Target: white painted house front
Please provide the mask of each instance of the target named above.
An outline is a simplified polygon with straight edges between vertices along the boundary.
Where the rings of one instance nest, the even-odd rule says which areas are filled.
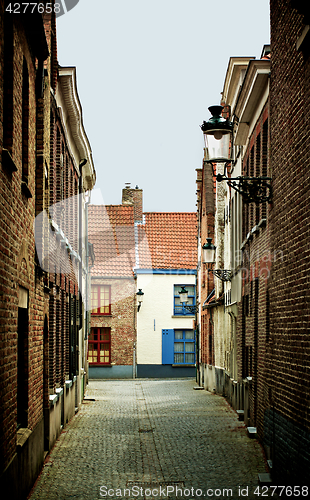
[[[137,289],[144,293],[142,302],[137,313],[137,342],[136,351],[137,377],[169,378],[178,377],[195,377],[196,350],[195,317],[197,251],[196,234],[196,217],[194,213],[146,213],[144,217],[144,223],[139,228],[148,242],[148,254],[151,258],[152,268],[149,257],[145,262],[142,255],[139,260],[140,266],[135,269],[137,284]],[[188,300],[185,306],[181,304],[179,295],[182,285],[188,292]],[[148,263],[147,269],[142,265]],[[181,241],[182,245],[177,244]]]

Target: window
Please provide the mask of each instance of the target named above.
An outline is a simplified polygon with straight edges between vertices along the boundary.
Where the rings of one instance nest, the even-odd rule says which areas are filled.
[[[29,80],[27,64],[24,57],[23,65],[22,96],[22,180],[28,184],[29,176],[28,168],[29,160]]]
[[[174,315],[192,315],[195,313],[194,312],[188,309],[180,302],[179,291],[180,291],[182,286],[186,287],[185,288],[188,292],[188,301],[186,305],[189,306],[194,306],[195,304],[195,285],[184,285],[180,284],[182,285],[174,285]]]
[[[103,286],[91,286],[91,313],[94,315],[111,315],[111,302],[110,298],[111,292],[111,287],[107,285]]]
[[[174,364],[195,364],[195,330],[174,330]]]
[[[88,356],[88,360],[90,364],[99,364],[103,365],[106,364],[110,364],[111,360],[111,328],[92,328],[91,333],[89,337]]]
[[[29,291],[19,286],[18,328],[17,331],[17,427],[27,427],[28,423],[28,372],[29,368],[28,364],[29,360],[28,336],[29,298]]]

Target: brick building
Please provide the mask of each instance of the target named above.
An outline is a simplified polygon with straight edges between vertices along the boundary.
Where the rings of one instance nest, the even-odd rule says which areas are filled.
[[[261,58],[230,58],[222,95],[224,111],[234,123],[233,136],[232,163],[226,172],[228,177],[244,177],[235,187],[246,186],[245,177],[272,177],[271,186],[262,189],[260,194],[266,197],[259,202],[240,195],[229,182],[214,184],[214,174],[218,172],[219,164],[213,165],[213,173],[206,152],[203,168],[197,170],[199,230],[198,250],[209,235],[217,245],[220,238],[216,267],[230,271],[220,295],[205,274],[202,265],[198,274],[199,290],[202,307],[200,311],[200,333],[199,382],[207,388],[224,394],[244,418],[250,432],[254,431],[264,446],[274,484],[307,485],[309,472],[309,371],[310,349],[307,333],[309,318],[309,291],[307,271],[309,257],[307,221],[309,209],[309,171],[307,163],[310,149],[308,116],[310,103],[309,77],[310,73],[310,45],[309,12],[302,1],[275,1],[271,2],[271,46],[265,46]],[[225,304],[225,314],[229,319],[226,339],[216,328],[214,310],[219,309],[221,297]],[[216,365],[216,335],[225,354],[221,377],[211,377]],[[218,201],[219,184],[225,184],[224,207]],[[216,214],[219,208],[224,215],[222,224],[216,225]]]
[[[225,392],[235,408],[244,410],[244,419],[247,426],[256,428],[259,436],[263,440],[264,435],[262,417],[266,404],[265,361],[266,339],[269,333],[269,315],[268,280],[271,263],[269,217],[272,206],[265,198],[261,200],[247,197],[248,192],[241,197],[239,192],[230,187],[226,210],[227,216],[226,220],[227,236],[230,258],[227,264],[232,272],[231,278],[226,284],[225,304],[226,312],[230,315],[232,344],[227,361],[227,370],[234,382],[226,384]],[[270,176],[269,152],[270,144],[269,113],[270,45],[265,45],[260,59],[250,58],[231,58],[225,80],[223,94],[223,102],[228,106],[235,121],[234,136],[234,160],[230,172],[230,176],[257,177]],[[259,194],[269,195],[269,190],[265,189]]]
[[[310,213],[309,190],[310,175],[309,170],[310,130],[309,118],[310,108],[310,25],[309,9],[305,2],[294,0],[271,0],[271,45],[272,49],[270,99],[271,154],[270,160],[273,180],[273,206],[270,216],[270,230],[271,252],[283,255],[283,260],[275,259],[272,263],[268,289],[270,304],[270,330],[266,347],[267,377],[266,396],[269,404],[264,416],[264,432],[272,454],[274,477],[280,478],[288,484],[308,484],[310,464],[310,424],[309,415],[310,393],[310,363],[309,312],[310,294],[308,270],[309,266],[309,217]]]
[[[206,150],[202,171],[198,169],[199,247],[210,236],[216,245],[216,259],[214,277],[210,284],[210,272],[203,267],[213,268],[211,264],[202,264],[199,275],[202,308],[200,323],[201,350],[199,371],[201,384],[210,390],[224,395],[243,418],[249,430],[254,432],[264,442],[264,416],[268,403],[266,397],[266,349],[270,331],[268,286],[272,261],[279,256],[270,254],[270,215],[273,207],[268,198],[270,192],[268,188],[262,188],[259,194],[264,196],[259,200],[242,184],[216,180],[216,174],[225,172],[229,179],[270,176],[269,84],[270,70],[270,45],[265,45],[260,60],[253,57],[232,57],[229,62],[222,94],[223,115],[233,121],[232,161],[229,166],[218,163],[210,166]],[[266,445],[268,459],[270,454]]]
[[[136,314],[136,285],[134,273],[136,262],[135,235],[135,222],[142,219],[142,189],[132,189],[128,186],[123,190],[122,205],[89,205],[89,240],[92,245],[95,257],[94,264],[91,269],[91,332],[88,343],[88,351],[89,373],[90,378],[133,378],[135,370]]]
[[[25,498],[40,470],[45,453],[49,451],[62,428],[78,407],[83,391],[84,365],[78,352],[82,352],[86,326],[86,316],[82,307],[79,292],[85,290],[87,272],[85,251],[79,242],[86,233],[85,192],[92,187],[95,178],[90,149],[81,120],[81,110],[76,90],[75,70],[58,68],[57,57],[55,13],[13,13],[7,8],[8,2],[0,1],[0,159],[1,219],[0,223],[1,253],[1,266],[0,419],[0,470],[2,489],[6,497],[14,499]],[[66,199],[79,193],[74,203],[68,202],[71,212],[66,211]],[[81,168],[84,158],[88,161],[81,176]],[[71,354],[73,344],[79,348]],[[74,218],[81,223],[71,224]]]
[[[128,185],[122,190],[122,205],[89,206],[89,240],[93,246],[95,260],[91,272],[91,307],[92,311],[88,353],[90,378],[114,378],[190,376],[195,376],[195,330],[193,324],[196,312],[187,310],[180,304],[178,292],[183,284],[188,288],[190,305],[195,306],[195,282],[197,257],[196,238],[196,213],[143,213],[143,191],[137,187],[133,189]],[[186,354],[186,362],[183,348],[183,363],[179,360],[174,362],[174,337],[182,334],[182,339],[186,333],[187,348],[191,347],[191,351]],[[137,295],[138,289],[143,289],[144,301],[139,307]],[[180,346],[180,339],[175,348]]]
[[[6,2],[0,1],[0,58],[0,162],[1,214],[0,218],[1,256],[1,289],[0,400],[0,466],[1,482],[6,493],[10,493],[10,498],[19,498],[28,491],[40,469],[43,459],[43,439],[44,431],[43,408],[43,339],[44,317],[48,312],[48,302],[45,297],[44,286],[35,279],[35,245],[33,226],[38,201],[36,196],[38,155],[36,147],[42,136],[40,128],[39,106],[42,99],[39,88],[42,84],[43,65],[49,54],[42,17],[39,13],[32,16],[15,16],[5,11]],[[37,64],[41,69],[41,75],[37,70]]]

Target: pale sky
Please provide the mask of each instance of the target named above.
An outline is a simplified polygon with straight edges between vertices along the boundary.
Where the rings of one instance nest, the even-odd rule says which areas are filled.
[[[199,125],[210,117],[208,106],[219,103],[230,56],[253,56],[259,59],[264,44],[270,44],[269,23],[269,0],[80,0],[76,7],[57,19],[58,57],[60,66],[76,66],[78,91],[83,111],[84,126],[91,145],[97,176],[96,191],[91,203],[121,204],[121,192],[126,182],[143,189],[145,211],[196,211],[196,168],[201,168],[203,153],[203,137]]]

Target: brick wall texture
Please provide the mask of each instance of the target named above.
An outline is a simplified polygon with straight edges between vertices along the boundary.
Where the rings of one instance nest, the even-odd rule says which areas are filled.
[[[42,16],[38,14],[27,16],[5,13],[6,2],[0,0],[0,261],[1,265],[0,282],[0,476],[6,474],[6,481],[14,480],[10,475],[14,467],[9,468],[17,456],[17,427],[28,428],[33,432],[42,421],[45,408],[49,410],[49,396],[68,379],[73,377],[79,368],[77,351],[80,307],[78,288],[76,259],[72,259],[54,232],[42,229],[38,248],[48,244],[48,260],[41,270],[35,246],[34,221],[37,215],[54,203],[59,203],[59,210],[54,211],[53,220],[60,225],[73,249],[78,253],[78,203],[70,204],[70,210],[62,210],[64,199],[78,194],[78,173],[73,161],[51,87],[55,90],[57,85],[56,21],[54,15]],[[30,474],[19,483],[30,487],[40,464],[29,463],[29,471],[19,473]],[[42,436],[42,457],[43,461],[44,444]],[[26,496],[26,490],[19,494]]]
[[[111,294],[111,314],[99,316],[92,314],[91,321],[91,327],[109,328],[111,339],[111,350],[110,365],[133,365],[133,349],[136,338],[136,330],[135,326],[136,316],[136,307],[135,282],[133,278],[128,277],[123,279],[97,279],[92,281],[92,284],[110,286]],[[104,366],[101,366],[104,371]]]
[[[198,224],[200,240],[202,245],[206,242],[206,238],[211,238],[214,244],[214,227],[215,205],[215,195],[212,168],[210,164],[204,162],[202,170],[197,171],[197,190]],[[212,312],[208,309],[202,308],[200,330],[200,341],[199,363],[214,364],[214,329],[212,316]],[[207,299],[210,295],[214,288],[214,279],[213,274],[208,272],[210,265],[201,264],[201,288],[198,292],[197,303],[206,304]],[[214,294],[209,301],[214,300]]]
[[[4,2],[0,2],[0,47],[0,69],[0,158],[2,158],[0,172],[0,258],[1,266],[0,291],[0,471],[4,470],[16,452],[16,428],[18,418],[24,427],[35,428],[43,415],[42,397],[43,377],[43,341],[42,334],[45,303],[43,287],[35,280],[35,245],[33,231],[33,223],[35,214],[36,142],[37,126],[35,85],[36,73],[35,59],[28,44],[26,30],[22,19],[10,19],[8,15],[4,16]],[[18,381],[17,374],[18,340],[19,287],[28,291],[28,333],[24,337],[24,347],[28,354],[21,366],[24,385],[27,395],[22,403],[22,409],[18,417],[17,412],[17,397]],[[9,152],[13,161],[8,163],[3,148]],[[27,180],[23,174],[24,168],[23,163],[27,163]],[[24,127],[26,120],[28,126],[26,142]],[[12,164],[16,170],[13,174],[11,168]],[[23,185],[21,181],[27,181],[27,186]]]
[[[278,0],[271,0],[271,50],[270,124],[272,141],[271,156],[271,165],[273,181],[273,206],[270,216],[270,229],[271,251],[283,253],[283,261],[276,259],[272,264],[268,290],[270,301],[270,336],[266,352],[266,366],[270,407],[265,416],[265,431],[274,447],[275,472],[289,484],[305,483],[309,476],[310,462],[310,416],[309,412],[310,398],[310,341],[309,337],[310,307],[309,264],[310,259],[309,236],[310,205],[309,196],[310,177],[309,164],[310,138],[310,80],[309,35],[297,51],[296,45],[310,21],[306,2]]]

